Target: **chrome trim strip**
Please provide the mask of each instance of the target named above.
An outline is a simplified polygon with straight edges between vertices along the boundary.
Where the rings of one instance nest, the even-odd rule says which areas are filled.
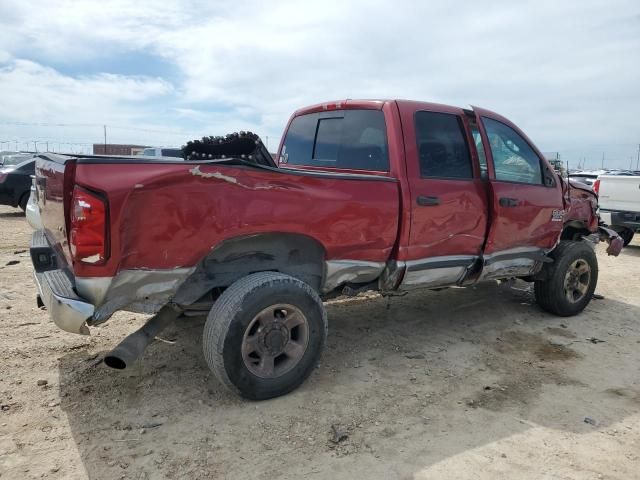
[[[457,267],[467,267],[475,261],[479,257],[470,255],[453,255],[449,256],[443,256],[412,260],[406,262],[407,271],[416,271],[430,269],[435,269]]]
[[[407,270],[399,287],[402,290],[412,288],[433,288],[457,284],[464,274],[467,267],[461,266],[456,267],[448,267],[425,269],[414,271]]]
[[[407,270],[401,283],[398,289],[425,288],[435,288],[445,286],[456,285],[463,277],[468,268],[477,260],[478,256],[466,255],[451,255],[412,260],[406,262]]]
[[[102,304],[109,288],[114,277],[75,277],[75,284],[76,290],[80,296],[88,300],[94,305],[98,305]]]
[[[484,256],[483,268],[478,281],[482,281],[495,279],[526,276],[535,274],[542,266],[546,253],[544,249],[533,247],[516,247]]]
[[[92,325],[104,322],[117,310],[124,309],[132,304],[137,304],[138,309],[144,307],[145,313],[156,313],[173,297],[182,283],[195,271],[195,267],[160,270],[138,270],[134,269],[121,271],[113,278],[106,277],[90,278],[86,277],[76,278],[76,287],[79,293],[87,298],[97,299],[96,310],[91,321]]]
[[[328,293],[344,283],[365,283],[373,281],[377,279],[385,268],[385,262],[375,262],[355,260],[330,260],[325,262],[325,277],[322,289],[323,293]]]
[[[533,247],[516,247],[511,249],[495,252],[491,254],[483,256],[485,267],[496,262],[501,261],[522,258],[542,261],[542,259],[546,253],[544,249]]]

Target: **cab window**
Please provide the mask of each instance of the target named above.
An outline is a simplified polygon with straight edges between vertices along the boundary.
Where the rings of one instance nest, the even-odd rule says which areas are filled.
[[[383,111],[378,110],[339,110],[335,111],[314,113],[298,116],[293,119],[286,134],[280,158],[281,163],[322,167],[384,171],[389,171],[389,166],[386,128]]]
[[[541,160],[526,141],[512,128],[498,121],[488,118],[482,119],[487,134],[493,159],[496,180],[532,184],[542,184]]]
[[[461,120],[457,115],[445,113],[420,111],[415,114],[416,137],[419,156],[421,178],[448,178],[471,179],[473,175],[471,159]]]

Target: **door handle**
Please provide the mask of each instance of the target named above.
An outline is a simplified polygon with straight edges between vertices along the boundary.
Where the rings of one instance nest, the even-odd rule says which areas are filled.
[[[499,200],[499,205],[503,207],[515,207],[519,205],[520,203],[518,199],[506,197],[501,197]]]
[[[436,206],[440,204],[440,200],[439,197],[433,196],[423,196],[421,195],[417,197],[417,204],[421,206]]]

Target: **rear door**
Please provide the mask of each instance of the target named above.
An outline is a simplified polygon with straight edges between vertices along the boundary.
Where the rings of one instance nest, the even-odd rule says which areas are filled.
[[[412,102],[398,102],[403,128],[408,179],[411,201],[411,224],[406,259],[407,269],[401,287],[424,286],[434,287],[456,284],[480,256],[487,229],[487,216],[488,210],[486,188],[482,178],[476,150],[467,126],[464,111],[456,108]]]
[[[490,203],[490,226],[484,253],[483,278],[526,275],[532,271],[543,254],[554,247],[562,230],[564,213],[561,184],[552,168],[528,138],[510,121],[490,111],[474,107],[488,160]]]

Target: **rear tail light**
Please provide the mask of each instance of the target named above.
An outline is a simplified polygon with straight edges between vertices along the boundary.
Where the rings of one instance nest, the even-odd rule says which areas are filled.
[[[600,183],[600,179],[596,179],[592,186],[594,192],[598,195],[599,193]]]
[[[73,191],[70,213],[70,246],[72,255],[75,261],[79,261],[88,264],[99,264],[104,263],[107,257],[107,208],[104,200],[95,194],[76,186]]]

